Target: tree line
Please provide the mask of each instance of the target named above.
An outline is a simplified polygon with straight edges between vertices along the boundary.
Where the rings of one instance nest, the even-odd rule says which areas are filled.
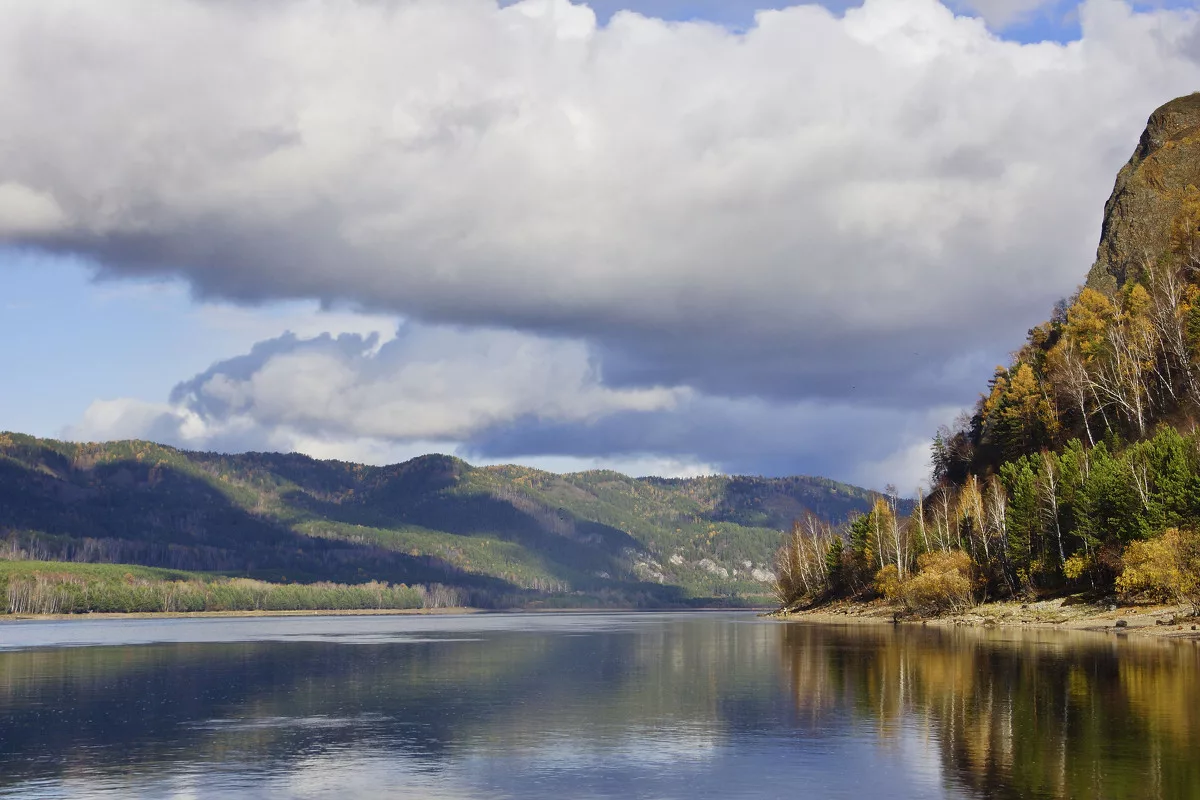
[[[1079,590],[1200,602],[1200,535],[1194,530],[1200,517],[1200,437],[1195,422],[1200,406],[1200,192],[1192,186],[1179,200],[1167,251],[1130,268],[1121,286],[1110,295],[1087,286],[1057,305],[1049,321],[1033,329],[1009,366],[998,368],[972,413],[939,430],[932,443],[933,479],[929,494],[918,493],[912,514],[898,514],[895,500],[878,500],[872,510],[839,529],[811,520],[797,521],[777,555],[777,597],[784,606],[824,597],[885,595],[923,612],[943,611],[982,599]]]

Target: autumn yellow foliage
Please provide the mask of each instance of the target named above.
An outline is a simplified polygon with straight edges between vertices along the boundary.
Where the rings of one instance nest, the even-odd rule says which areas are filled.
[[[874,580],[876,591],[890,602],[899,598],[902,585],[897,567],[893,564],[887,564],[876,573]]]
[[[958,611],[968,608],[973,604],[972,567],[969,555],[959,549],[946,552],[932,552],[921,555],[918,560],[919,573],[899,584],[899,595],[908,609],[921,614],[935,614]]]
[[[1170,528],[1161,537],[1130,543],[1124,554],[1124,569],[1117,581],[1118,590],[1127,598],[1145,597],[1166,602],[1186,602],[1192,604],[1194,610],[1200,610],[1200,533]]]

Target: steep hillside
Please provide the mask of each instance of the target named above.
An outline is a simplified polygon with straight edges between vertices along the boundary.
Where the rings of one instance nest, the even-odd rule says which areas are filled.
[[[1118,174],[1112,195],[1106,204],[1102,234],[1096,261],[1088,276],[1087,287],[1111,294],[1142,271],[1148,261],[1152,263],[1171,251],[1173,229],[1187,202],[1196,202],[1196,189],[1200,179],[1200,92],[1168,102],[1152,114],[1131,158]]]
[[[291,580],[441,582],[467,587],[483,600],[581,592],[651,603],[704,597],[759,596],[766,594],[769,564],[781,530],[808,513],[836,522],[869,508],[878,495],[823,479],[798,477],[778,479],[713,477],[689,480],[635,479],[603,470],[562,476],[515,466],[477,468],[455,458],[433,455],[386,467],[316,460],[301,455],[190,453],[146,442],[75,444],[0,433],[0,543],[10,554],[54,560],[129,563]]]
[[[1158,597],[1179,596],[1200,563],[1200,434],[1200,116],[1200,92],[1171,101],[1152,113],[1128,164],[1120,172],[1108,201],[1096,260],[1085,285],[1056,308],[1050,320],[1032,330],[1008,367],[998,367],[969,422],[940,432],[933,446],[940,495],[927,506],[927,521],[938,537],[966,550],[993,592],[1072,586],[1104,590],[1147,591],[1152,575]]]
[[[1049,321],[1033,329],[1009,367],[998,367],[969,424],[956,431],[943,431],[935,446],[935,462],[944,478],[960,484],[968,473],[984,474],[997,470],[1002,463],[1046,449],[1059,450],[1075,437],[1090,447],[1102,440],[1141,441],[1162,421],[1190,431],[1200,403],[1200,188],[1200,97],[1199,93],[1173,100],[1152,113],[1129,162],[1120,172],[1108,202],[1096,261],[1080,291],[1057,307]]]

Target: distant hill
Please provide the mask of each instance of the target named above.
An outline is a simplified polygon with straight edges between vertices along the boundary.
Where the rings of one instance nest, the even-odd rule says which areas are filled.
[[[142,441],[76,444],[0,432],[0,555],[70,561],[124,563],[244,575],[277,580],[387,581],[454,584],[472,590],[481,605],[551,593],[655,603],[766,594],[770,560],[784,528],[807,513],[836,523],[869,509],[878,494],[822,478],[709,477],[693,479],[630,478],[607,470],[558,475],[518,466],[476,467],[449,456],[431,455],[383,468],[296,455],[194,453]]]

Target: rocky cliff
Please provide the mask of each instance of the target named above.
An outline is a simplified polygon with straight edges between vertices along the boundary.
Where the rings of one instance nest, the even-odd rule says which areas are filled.
[[[1101,238],[1096,261],[1087,278],[1088,287],[1109,293],[1117,288],[1143,264],[1156,261],[1168,251],[1171,226],[1185,198],[1200,186],[1200,91],[1171,101],[1155,111],[1150,118],[1132,157],[1118,174],[1113,192],[1106,204]]]

